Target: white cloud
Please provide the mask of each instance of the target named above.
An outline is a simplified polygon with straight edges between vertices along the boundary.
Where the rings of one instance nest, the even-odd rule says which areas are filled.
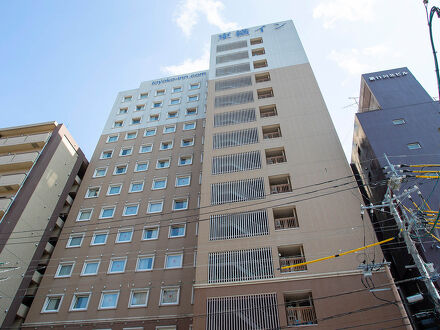
[[[207,70],[209,67],[209,61],[210,53],[209,44],[205,44],[204,49],[202,56],[196,59],[191,59],[189,58],[184,60],[182,64],[162,67],[161,69],[165,74],[172,75],[177,75],[189,73],[199,71]]]
[[[208,23],[217,27],[222,31],[238,30],[239,26],[236,22],[229,22],[224,19],[220,13],[224,8],[223,2],[214,0],[185,0],[180,2],[175,12],[175,16],[174,20],[186,36],[190,36],[193,28],[198,23],[200,16],[204,16],[207,19]]]
[[[341,20],[349,21],[353,22],[358,21],[362,21],[367,22],[372,20],[374,16],[373,8],[377,0],[327,0],[322,2],[315,7],[313,11],[313,17],[317,19],[322,19],[324,28],[332,28],[335,22]]]

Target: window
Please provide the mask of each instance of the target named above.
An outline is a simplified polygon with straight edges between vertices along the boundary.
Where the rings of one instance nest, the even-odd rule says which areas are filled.
[[[123,121],[115,121],[113,127],[115,128],[119,128],[123,126]]]
[[[266,54],[265,53],[265,49],[263,48],[259,48],[255,49],[252,49],[252,56],[257,56]]]
[[[86,221],[90,220],[93,210],[94,209],[81,209],[79,212],[77,217],[77,221]]]
[[[407,145],[408,149],[413,150],[417,149],[421,149],[421,147],[420,143],[416,142],[415,143],[411,143]]]
[[[149,128],[151,129],[146,129],[144,135],[144,136],[148,137],[146,136],[154,136],[156,133],[156,128]]]
[[[148,93],[146,91],[145,93],[141,93],[139,98],[142,99],[144,99],[148,97]]]
[[[138,307],[146,307],[148,299],[149,291],[148,289],[133,289],[131,291],[129,303],[129,308]]]
[[[264,118],[268,117],[277,116],[277,110],[275,105],[266,105],[268,106],[263,106],[259,107],[260,114],[260,118]]]
[[[91,242],[91,245],[102,245],[106,244],[107,239],[108,235],[108,232],[94,232]]]
[[[91,293],[75,293],[73,297],[70,309],[72,311],[76,311],[87,310],[88,305]]]
[[[176,131],[176,125],[166,125],[168,126],[164,126],[163,133],[172,133]]]
[[[167,117],[168,119],[177,118],[178,116],[178,112],[176,111],[171,111],[173,112],[168,112],[168,116]]]
[[[64,263],[60,263],[57,269],[57,271],[55,275],[56,278],[59,278],[70,277],[72,273],[73,269],[75,263],[73,262],[62,262]]]
[[[193,115],[197,114],[197,107],[190,107],[192,108],[187,108],[186,111],[186,115]]]
[[[165,268],[167,269],[182,268],[183,254],[181,253],[177,254],[170,254],[166,255],[165,260]]]
[[[165,89],[160,89],[162,90],[156,90],[156,96],[161,96],[165,94]]]
[[[180,104],[181,101],[180,98],[174,98],[170,100],[170,105],[173,105]]]
[[[88,188],[88,190],[87,190],[85,198],[95,198],[99,196],[100,188],[101,187],[90,187],[92,188]]]
[[[199,89],[200,87],[200,83],[191,83],[190,86],[190,90]]]
[[[186,122],[188,123],[184,123],[183,130],[190,130],[195,129],[196,126],[196,122]]]
[[[162,212],[163,206],[163,201],[153,201],[148,203],[147,213],[157,213]]]
[[[103,207],[101,210],[100,219],[112,218],[114,215],[115,210],[115,206],[111,206],[107,207]]]
[[[135,139],[137,136],[137,131],[133,132],[127,132],[125,138],[126,140]]]
[[[120,152],[120,156],[128,156],[132,154],[132,152],[133,148],[131,147],[124,147],[122,148],[121,148]]]
[[[137,105],[136,107],[136,111],[140,111],[145,110],[145,104],[141,104],[143,105]]]
[[[128,216],[137,215],[138,211],[139,204],[134,204],[132,205],[126,205],[124,208],[123,216]]]
[[[171,141],[164,141],[166,142],[161,142],[160,146],[160,150],[168,150],[173,148],[173,142]]]
[[[115,167],[114,171],[114,175],[116,175],[125,174],[127,170],[127,165],[119,165]]]
[[[109,291],[105,292],[102,292],[99,307],[99,309],[112,309],[116,308],[119,296],[119,291]]]
[[[181,166],[188,165],[192,164],[192,155],[187,155],[185,156],[181,156],[179,157],[179,161],[178,165]]]
[[[177,198],[179,199],[174,199],[173,204],[173,210],[186,210],[188,207],[188,198]]]
[[[157,101],[152,103],[152,108],[158,108],[162,107],[162,101]]]
[[[145,182],[142,181],[138,182],[132,182],[130,186],[129,191],[131,193],[135,192],[139,192],[143,191],[144,183]]]
[[[113,185],[109,185],[107,193],[107,195],[116,195],[120,194],[122,186],[122,184],[115,184]]]
[[[128,110],[128,108],[120,108],[118,114],[127,114]]]
[[[103,151],[101,155],[100,159],[107,159],[112,158],[113,150],[106,150],[108,151]]]
[[[141,118],[139,117],[135,117],[137,118],[132,118],[131,124],[134,125],[142,123],[141,122]]]
[[[165,189],[167,185],[167,178],[155,178],[157,179],[153,179],[152,187],[152,191],[153,190]]]
[[[174,87],[172,91],[174,93],[182,92],[182,87],[180,86],[176,87]]]
[[[127,228],[129,229],[122,229],[118,230],[117,236],[116,239],[116,243],[122,243],[131,242],[133,234],[133,229],[131,228]]]
[[[146,162],[138,162],[140,163],[136,163],[135,168],[135,172],[147,171],[148,169],[148,164],[150,163]]]
[[[153,268],[154,260],[154,256],[139,256],[137,260],[136,271],[151,271]]]
[[[269,81],[271,80],[269,72],[263,72],[265,73],[260,73],[255,75],[255,79],[256,83],[260,83],[264,82]]]
[[[191,177],[190,175],[187,175],[183,176],[177,176],[176,178],[176,182],[175,186],[178,187],[188,186],[190,185]]]
[[[184,237],[185,235],[186,224],[174,224],[169,227],[169,238]]]
[[[63,295],[49,295],[51,296],[47,296],[43,305],[43,307],[41,312],[47,313],[52,312],[58,312],[59,309],[62,301],[63,299]]]
[[[263,99],[273,97],[274,95],[273,89],[270,87],[271,88],[258,89],[257,91],[258,99]]]
[[[81,276],[86,276],[97,275],[100,263],[100,260],[86,260],[84,263],[81,273]]]
[[[192,95],[188,96],[188,102],[198,101],[199,97],[198,95]]]
[[[402,125],[406,123],[404,119],[402,118],[398,119],[395,119],[392,121],[394,125]]]
[[[256,37],[258,38],[254,38],[250,39],[250,44],[252,45],[261,44],[263,41],[262,37]]]
[[[102,167],[104,168],[96,168],[93,175],[94,178],[99,177],[101,177],[105,176],[107,171],[107,167]]]
[[[83,244],[82,243],[84,237],[84,233],[80,233],[82,234],[71,234],[68,240],[66,247],[70,248],[75,247],[79,247]]]
[[[142,240],[153,240],[158,238],[159,231],[159,227],[145,227],[143,230]]]
[[[156,168],[158,169],[165,168],[169,168],[170,166],[170,160],[168,159],[161,159],[157,161]]]
[[[160,301],[160,305],[175,305],[179,304],[180,287],[171,287],[173,288],[168,287],[169,288],[162,288],[161,290]]]
[[[149,144],[145,145],[141,145],[140,148],[139,153],[145,153],[152,152],[153,146],[153,144]]]
[[[152,114],[151,116],[150,114],[149,120],[150,122],[159,121],[159,114]]]
[[[110,262],[109,266],[108,273],[123,273],[125,270],[126,263],[127,259],[125,258],[113,258],[115,259],[111,259]]]
[[[124,96],[123,101],[124,102],[130,102],[132,100],[132,96],[131,95],[129,96]]]
[[[264,60],[260,60],[256,61],[253,62],[254,69],[256,69],[266,67],[268,66],[267,61],[265,58]]]
[[[118,135],[111,135],[107,137],[107,143],[116,142],[118,139]]]
[[[181,140],[181,147],[186,147],[195,145],[194,144],[194,138],[185,138]]]

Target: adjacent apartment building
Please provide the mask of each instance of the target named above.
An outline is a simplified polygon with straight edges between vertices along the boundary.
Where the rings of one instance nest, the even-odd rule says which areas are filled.
[[[349,255],[329,261],[291,268],[283,268],[375,242],[375,234],[367,215],[362,219],[360,210],[361,198],[305,53],[292,21],[285,21],[212,36],[210,67],[207,71],[143,82],[138,89],[121,92],[116,99],[60,238],[64,242],[58,244],[24,325],[28,328],[144,329],[274,329],[306,325],[312,325],[325,329],[341,326],[357,326],[375,321],[387,326],[404,327],[406,316],[386,268],[376,271],[369,277],[374,285],[387,287],[376,295],[397,304],[378,300],[362,284],[363,275],[358,264],[383,259],[380,249]]]
[[[0,322],[2,328],[19,328],[25,318],[34,298],[38,286],[46,271],[49,260],[56,244],[88,163],[86,159],[64,125],[53,122],[5,128],[0,129],[0,296]]]

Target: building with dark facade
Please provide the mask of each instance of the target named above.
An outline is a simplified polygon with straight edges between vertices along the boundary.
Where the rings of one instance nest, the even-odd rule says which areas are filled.
[[[408,69],[404,67],[378,72],[363,74],[361,82],[359,109],[355,117],[352,156],[352,169],[359,179],[366,204],[380,204],[383,200],[387,187],[381,183],[390,176],[390,169],[384,155],[386,154],[392,165],[440,164],[440,107],[437,101],[433,100]],[[406,306],[413,318],[413,323],[425,328],[433,321],[432,304],[424,286],[419,282],[409,282],[398,286],[404,299],[422,292],[424,299],[414,303],[408,302]],[[392,242],[383,246],[383,251],[387,261],[391,261],[391,268],[396,281],[418,276],[418,271],[403,242]],[[421,195],[434,210],[438,211],[440,204],[440,188],[435,180],[413,177],[414,173],[401,172],[409,167],[397,167],[398,174],[409,175],[402,183],[400,190],[409,189],[416,185],[420,188],[421,196],[415,192],[411,197],[416,204],[422,205]],[[428,235],[422,234],[415,239],[419,251],[427,265],[440,272],[440,243]],[[379,240],[395,236],[397,232],[393,217],[386,210],[374,212],[372,219]],[[407,198],[402,204],[410,208],[414,208],[412,201]],[[436,168],[420,168],[418,170],[435,170]]]

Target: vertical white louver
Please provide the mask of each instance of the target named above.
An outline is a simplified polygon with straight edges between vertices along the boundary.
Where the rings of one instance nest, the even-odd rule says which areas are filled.
[[[217,45],[216,50],[217,52],[221,52],[226,51],[237,49],[247,47],[247,41],[245,40],[241,40],[243,41],[238,41],[225,44]]]
[[[258,132],[257,128],[249,128],[249,129],[218,133],[213,135],[213,149],[218,149],[231,147],[252,144],[259,142],[258,137]]]
[[[217,252],[209,253],[208,268],[208,282],[210,283],[233,282],[255,280],[260,279],[273,278],[272,249],[267,247],[265,248],[260,248],[244,250]]]
[[[250,103],[254,101],[253,92],[251,91],[246,91],[248,92],[243,92],[239,93],[231,94],[220,96],[215,97],[215,108],[222,107],[237,105],[241,104]]]
[[[242,63],[233,65],[218,67],[216,69],[216,77],[220,77],[228,75],[236,74],[250,71],[250,63],[246,62],[247,63]]]
[[[253,329],[257,330],[264,329],[280,329],[277,297],[276,293],[265,293],[263,294],[249,295],[207,298],[207,313],[206,330],[218,330],[223,329],[236,330]]]
[[[265,198],[264,191],[264,182],[263,178],[254,178],[252,179],[240,180],[211,184],[211,205],[216,205],[220,204],[244,201],[259,199]]]
[[[249,152],[234,154],[230,154],[222,156],[213,157],[212,162],[212,173],[213,175],[243,171],[257,169],[261,168],[261,158],[260,151],[253,151]]]
[[[246,77],[241,77],[230,79],[218,81],[215,82],[215,91],[221,91],[231,89],[239,88],[243,87],[250,86],[252,85],[252,81],[251,76],[244,76]]]
[[[248,109],[241,109],[239,110],[220,113],[214,115],[214,127],[219,127],[237,124],[241,123],[250,122],[256,121],[256,115],[255,108],[250,108]]]
[[[247,50],[245,51],[241,51],[225,55],[221,55],[216,57],[216,64],[226,63],[232,61],[238,60],[245,59],[249,58],[249,54]]]
[[[267,214],[266,209],[258,210],[241,213],[221,214],[210,216],[210,240],[220,240],[256,236],[267,235],[269,234]]]

